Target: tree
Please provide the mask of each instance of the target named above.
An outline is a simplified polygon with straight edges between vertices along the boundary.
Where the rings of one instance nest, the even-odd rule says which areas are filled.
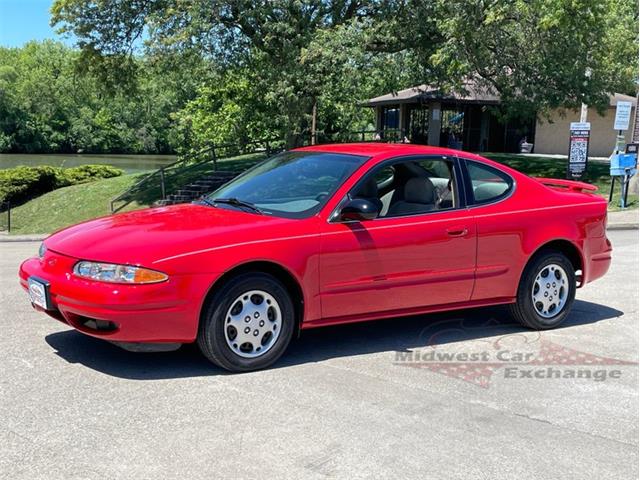
[[[217,75],[228,69],[241,69],[246,75],[255,102],[270,113],[271,125],[294,142],[297,135],[307,131],[313,105],[319,106],[321,130],[346,129],[367,122],[366,112],[353,106],[360,100],[406,82],[436,84],[445,89],[462,89],[469,78],[501,95],[506,115],[527,115],[559,107],[574,107],[582,103],[604,106],[607,94],[616,90],[628,91],[634,88],[637,75],[637,5],[631,0],[343,0],[155,0],[55,0],[52,22],[76,36],[82,55],[80,60],[94,66],[110,83],[117,63],[125,66],[118,72],[129,72],[132,55],[142,47],[158,57],[192,55],[211,60]]]
[[[509,115],[529,115],[559,107],[576,108],[582,103],[602,108],[608,103],[608,93],[617,92],[635,94],[638,73],[637,2],[630,0],[512,0],[506,1],[484,0],[442,0],[437,3],[438,28],[442,41],[434,52],[432,42],[417,35],[415,54],[424,64],[437,66],[442,71],[444,79],[457,79],[458,81],[444,83],[460,88],[460,80],[471,79],[499,94]]]
[[[256,141],[275,136],[265,121],[266,116],[262,114],[260,100],[256,98],[256,91],[250,87],[249,78],[242,70],[230,70],[222,74],[210,85],[203,85],[198,89],[196,97],[190,101],[186,105],[176,116],[184,133],[184,139],[188,147],[195,151],[203,149],[212,144],[247,144],[252,141]]]
[[[208,69],[201,58],[182,59],[180,68],[172,66],[173,59],[169,57],[157,58],[150,55],[143,58],[133,57],[138,74],[135,78],[135,89],[128,91],[113,90],[104,86],[93,73],[79,73],[75,67],[81,56],[80,52],[53,41],[28,43],[20,48],[0,48],[0,151],[33,152],[153,153],[173,152],[181,142],[174,115],[193,97],[203,77],[197,74]]]
[[[70,51],[57,42],[47,41],[42,43],[30,42],[20,49],[0,49],[0,87],[3,92],[0,108],[0,126],[4,137],[11,139],[5,142],[5,149],[14,148],[24,151],[55,151],[67,149],[68,145],[64,134],[74,102],[83,98],[82,92],[75,80],[69,60]]]
[[[273,127],[288,136],[291,143],[308,128],[309,115],[321,92],[335,85],[338,71],[326,68],[328,55],[317,55],[317,46],[327,42],[330,32],[362,31],[368,25],[365,20],[372,19],[378,14],[384,2],[352,0],[348,1],[295,0],[231,1],[192,0],[184,2],[159,1],[155,2],[104,0],[97,4],[90,0],[58,0],[54,3],[52,21],[64,31],[72,32],[79,39],[78,46],[88,54],[84,58],[96,61],[95,54],[109,62],[123,61],[131,55],[144,32],[149,32],[145,42],[146,49],[157,55],[186,55],[194,51],[203,56],[214,60],[219,71],[230,68],[246,71],[252,89],[260,95],[259,102],[270,114]],[[333,43],[337,54],[344,46]],[[127,8],[120,9],[121,3],[127,3]],[[353,42],[348,48],[355,51]]]

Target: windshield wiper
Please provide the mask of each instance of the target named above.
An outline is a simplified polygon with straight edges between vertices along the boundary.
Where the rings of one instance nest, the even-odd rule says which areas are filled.
[[[250,202],[244,201],[234,197],[229,198],[225,198],[207,199],[207,203],[220,203],[227,204],[235,206],[248,208],[258,214],[263,214],[262,210],[254,204]]]
[[[201,197],[196,201],[193,203],[197,203],[199,202],[203,203],[208,206],[215,207],[215,203],[208,199],[209,198],[205,195]]]

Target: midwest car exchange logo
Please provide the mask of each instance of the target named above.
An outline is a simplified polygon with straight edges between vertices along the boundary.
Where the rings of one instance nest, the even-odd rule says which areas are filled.
[[[502,378],[517,380],[553,380],[580,379],[586,381],[601,382],[618,379],[623,375],[623,367],[638,366],[635,362],[601,356],[573,349],[556,343],[535,332],[531,332],[493,336],[489,327],[485,339],[476,338],[469,342],[459,342],[443,341],[442,337],[460,330],[462,321],[456,321],[459,327],[453,329],[445,325],[443,330],[438,330],[437,326],[431,326],[428,330],[437,330],[428,339],[426,347],[412,350],[395,352],[394,365],[427,370],[471,383],[483,388],[489,388],[491,379],[498,375]],[[503,329],[508,326],[500,325]]]

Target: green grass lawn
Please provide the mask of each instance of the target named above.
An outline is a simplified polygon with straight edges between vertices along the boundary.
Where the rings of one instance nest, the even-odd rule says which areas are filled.
[[[128,188],[140,178],[141,174],[131,174],[62,188],[49,192],[11,210],[11,234],[49,233],[66,226],[97,217],[106,215],[110,213],[109,200]],[[141,207],[137,204],[129,205],[130,209]],[[2,214],[4,218],[7,214]]]
[[[110,214],[110,200],[133,186],[148,173],[137,173],[58,189],[40,196],[11,209],[11,234],[26,234],[49,233],[64,227],[90,219]],[[264,153],[239,156],[223,160],[218,163],[218,170],[244,170],[264,158]],[[139,191],[121,211],[127,211],[147,207],[160,197],[159,189]],[[190,181],[207,172],[201,172],[196,168],[187,175],[168,180],[168,192]],[[6,228],[6,212],[0,214],[0,225]]]
[[[566,158],[553,158],[530,155],[526,155],[495,153],[482,154],[491,159],[507,165],[528,175],[537,177],[558,178],[566,179],[567,162]],[[609,174],[609,163],[590,161],[588,164],[587,171],[582,181],[592,184],[598,187],[598,193],[608,199],[611,182],[611,178]],[[616,186],[613,202],[609,205],[609,210],[619,210],[621,189],[619,183]],[[638,195],[628,195],[628,208],[638,208]]]
[[[12,234],[48,233],[69,225],[110,213],[109,201],[135,184],[146,174],[132,174],[63,188],[50,192],[12,209]],[[531,176],[558,178],[565,178],[566,170],[566,159],[507,154],[486,154],[487,157],[508,165]],[[590,162],[584,181],[599,186],[599,194],[608,197],[610,183],[609,164]],[[247,168],[263,158],[264,154],[252,154],[219,162],[219,170],[241,170]],[[157,191],[145,191],[139,193],[124,209],[125,211],[147,206],[160,197]],[[187,176],[173,179],[187,184],[193,175],[203,174],[196,169]],[[614,202],[609,206],[613,210],[618,209],[620,195],[618,186]],[[638,208],[638,196],[629,195],[630,208]],[[0,222],[6,222],[6,214],[2,213]]]
[[[186,185],[213,173],[213,165],[210,161],[193,165],[191,168],[174,170],[170,169],[165,172],[165,190],[167,194],[171,193]],[[125,210],[129,208],[129,202],[141,205],[150,205],[160,198],[162,190],[161,187],[160,175],[156,174],[137,187],[133,188],[130,192],[126,192],[123,198],[115,203],[116,208],[124,207]],[[222,171],[243,171],[266,158],[266,152],[257,152],[231,157],[218,161],[217,170]]]

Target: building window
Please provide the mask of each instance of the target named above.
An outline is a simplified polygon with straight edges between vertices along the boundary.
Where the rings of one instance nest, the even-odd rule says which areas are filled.
[[[382,124],[384,130],[391,129],[399,129],[399,108],[395,107],[384,107],[382,114]]]
[[[441,124],[440,145],[457,150],[462,150],[463,148],[465,111],[463,107],[443,107],[441,111]]]

